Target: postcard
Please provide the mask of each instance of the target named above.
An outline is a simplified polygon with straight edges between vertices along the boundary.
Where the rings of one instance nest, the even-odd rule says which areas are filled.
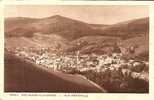
[[[1,5],[1,20],[0,18],[1,26],[1,58],[1,92],[0,99],[5,100],[10,98],[23,100],[26,99],[36,100],[45,99],[64,99],[62,100],[71,99],[77,99],[81,100],[86,99],[97,99],[101,98],[121,100],[122,99],[126,100],[130,99],[151,100],[154,92],[153,87],[153,82],[152,78],[154,78],[152,65],[153,65],[152,59],[153,59],[152,53],[153,43],[153,36],[152,34],[154,25],[153,21],[154,15],[152,12],[154,6],[148,3],[133,4],[133,2],[128,3],[124,2],[120,3],[111,3],[113,2],[105,3],[96,1],[94,4],[86,2],[82,3],[65,2],[47,3],[35,3],[27,4],[26,2],[22,3],[5,3]]]

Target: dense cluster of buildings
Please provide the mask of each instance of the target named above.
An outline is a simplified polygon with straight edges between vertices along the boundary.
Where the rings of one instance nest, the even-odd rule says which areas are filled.
[[[149,65],[147,61],[138,61],[132,60],[134,59],[128,60],[124,59],[121,53],[114,53],[111,55],[103,54],[105,55],[100,55],[92,54],[88,55],[80,54],[78,50],[75,55],[71,55],[61,54],[63,55],[53,54],[49,53],[46,49],[42,48],[41,50],[29,51],[20,50],[16,49],[15,53],[17,56],[21,56],[28,60],[33,62],[39,65],[43,65],[44,66],[55,71],[61,71],[67,73],[82,73],[91,70],[97,72],[97,73],[106,71],[107,70],[111,70],[109,71],[116,70],[121,71],[124,75],[131,74],[133,78],[137,77],[142,78],[148,80],[147,77],[149,76],[145,76],[141,74],[148,70],[148,67]]]
[[[114,81],[117,81],[119,87],[121,88],[121,86],[123,87],[127,86],[126,85],[122,83],[127,83],[124,81],[130,81],[128,80],[130,76],[133,79],[138,79],[142,80],[146,82],[149,82],[148,76],[149,66],[149,62],[147,61],[138,61],[134,59],[125,59],[122,54],[123,53],[113,53],[109,55],[109,54],[98,55],[94,53],[92,54],[80,54],[80,52],[78,50],[76,53],[72,54],[68,54],[52,53],[50,52],[46,49],[42,48],[42,49],[35,50],[17,49],[13,52],[15,55],[23,58],[28,61],[32,62],[38,65],[44,66],[46,68],[50,70],[56,71],[60,71],[65,73],[74,74],[79,74],[83,75],[87,78],[93,81],[101,86],[101,85],[104,86],[105,85],[101,83],[105,83],[108,84],[113,81],[114,84],[113,85],[117,82]],[[114,89],[116,90],[120,89],[118,88],[119,89]]]

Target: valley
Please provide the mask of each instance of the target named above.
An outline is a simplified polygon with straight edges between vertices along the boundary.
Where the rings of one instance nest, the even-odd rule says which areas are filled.
[[[35,64],[36,65],[44,67],[55,72],[60,72],[71,75],[81,75],[95,83],[99,86],[105,90],[110,93],[145,93],[149,92],[149,81],[148,77],[149,69],[149,18],[131,19],[133,20],[126,21],[111,25],[91,24],[58,15],[49,17],[37,19],[31,18],[21,18],[23,17],[15,18],[7,18],[5,21],[5,54],[10,53],[24,60]]]

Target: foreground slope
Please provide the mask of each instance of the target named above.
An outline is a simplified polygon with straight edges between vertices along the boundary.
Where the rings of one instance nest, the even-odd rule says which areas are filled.
[[[49,71],[40,67],[15,56],[9,53],[5,53],[5,92],[106,92],[103,89],[96,86],[90,82],[86,79],[80,76],[75,75],[71,75],[65,74],[58,72]]]

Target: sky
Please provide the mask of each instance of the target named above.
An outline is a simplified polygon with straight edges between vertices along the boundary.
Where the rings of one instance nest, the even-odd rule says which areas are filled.
[[[148,17],[149,15],[149,11],[148,6],[144,6],[138,5],[139,6],[129,5],[90,5],[6,5],[5,8],[5,17],[25,17],[40,18],[49,17],[55,15],[59,15],[82,21],[93,24],[114,24],[120,22],[138,18]]]

